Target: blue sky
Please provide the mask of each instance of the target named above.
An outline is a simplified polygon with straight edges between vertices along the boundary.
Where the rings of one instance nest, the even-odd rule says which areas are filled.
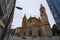
[[[22,19],[24,15],[25,13],[28,19],[30,16],[34,17],[34,16],[38,18],[39,16],[40,18],[40,14],[39,9],[41,4],[45,7],[48,17],[51,27],[55,22],[49,8],[46,1],[44,0],[17,0],[16,2],[16,6],[22,7],[23,9],[24,10],[20,10],[15,8],[13,21],[12,25],[15,25],[11,27],[14,28],[23,26],[22,25]]]

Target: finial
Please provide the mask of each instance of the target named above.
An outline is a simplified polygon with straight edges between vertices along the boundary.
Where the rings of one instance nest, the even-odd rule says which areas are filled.
[[[41,6],[42,8],[42,3]]]
[[[23,15],[26,16],[26,14]]]
[[[43,7],[42,3],[41,6],[42,7]]]

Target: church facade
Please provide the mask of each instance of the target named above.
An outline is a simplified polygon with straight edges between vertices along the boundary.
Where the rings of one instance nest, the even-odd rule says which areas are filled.
[[[36,37],[37,36],[48,37],[52,36],[52,30],[51,30],[49,22],[47,16],[45,8],[41,5],[40,10],[39,8],[40,14],[41,17],[37,18],[35,17],[31,17],[28,19],[27,19],[25,14],[22,21],[22,27],[16,28],[15,33],[15,35],[22,36],[31,36]]]

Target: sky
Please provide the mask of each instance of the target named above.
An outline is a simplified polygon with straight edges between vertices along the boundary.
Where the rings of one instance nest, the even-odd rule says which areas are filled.
[[[26,15],[26,17],[29,18],[30,16],[38,18],[39,16],[40,18],[40,14],[39,9],[41,5],[41,4],[45,7],[48,18],[49,21],[52,28],[53,23],[54,25],[55,23],[55,22],[50,10],[46,1],[47,0],[17,0],[16,3],[15,7],[16,6],[18,6],[23,8],[24,9],[20,10],[16,8],[15,8],[14,12],[14,16],[12,25],[14,25],[10,28],[14,28],[13,29],[17,27],[22,27],[22,19],[24,15],[25,13]]]

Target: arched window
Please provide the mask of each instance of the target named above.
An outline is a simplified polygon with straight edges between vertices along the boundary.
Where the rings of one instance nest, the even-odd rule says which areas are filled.
[[[41,32],[42,31],[38,30],[38,35],[41,36]]]
[[[24,35],[25,37],[25,33],[24,31]]]
[[[32,31],[30,31],[30,37],[32,35]]]
[[[43,9],[42,12],[43,14]]]

